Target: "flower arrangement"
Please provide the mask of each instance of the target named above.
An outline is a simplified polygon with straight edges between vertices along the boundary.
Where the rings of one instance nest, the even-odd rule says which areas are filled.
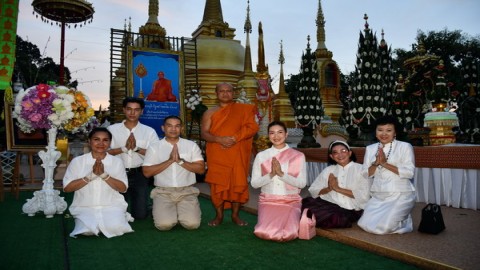
[[[192,89],[187,95],[184,101],[185,101],[185,106],[192,111],[192,118],[199,123],[204,112],[208,109],[202,102],[202,98],[199,94],[199,90],[195,89]]]
[[[198,106],[202,101],[202,99],[200,95],[199,96],[199,91],[196,89],[192,89],[185,99],[186,107],[192,110],[194,110],[197,108],[194,106]]]
[[[80,91],[73,89],[69,89],[63,86],[54,88],[45,84],[41,84],[31,87],[25,90],[21,90],[17,95],[15,102],[15,107],[13,115],[18,121],[17,125],[24,133],[29,133],[37,129],[48,129],[55,127],[73,133],[75,133],[84,128],[92,116],[94,116],[94,111],[87,96]]]

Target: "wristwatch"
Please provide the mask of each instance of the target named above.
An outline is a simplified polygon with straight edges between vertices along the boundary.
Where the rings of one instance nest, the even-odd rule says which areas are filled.
[[[178,161],[177,164],[181,166],[183,163],[184,165],[185,160],[184,162],[184,159],[180,159],[179,163]]]

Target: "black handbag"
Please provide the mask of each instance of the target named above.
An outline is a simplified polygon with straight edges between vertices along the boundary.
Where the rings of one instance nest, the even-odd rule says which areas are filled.
[[[436,204],[430,203],[425,206],[422,210],[422,214],[421,221],[419,225],[418,230],[420,232],[432,234],[437,234],[444,230],[445,226],[440,206]]]

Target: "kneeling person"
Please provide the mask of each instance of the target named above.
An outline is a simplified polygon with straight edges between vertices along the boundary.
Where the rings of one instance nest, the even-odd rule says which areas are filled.
[[[153,200],[153,216],[155,227],[160,230],[169,230],[179,223],[186,229],[195,229],[200,226],[201,218],[201,212],[198,200],[199,190],[193,186],[196,181],[195,173],[202,174],[205,172],[205,166],[201,150],[195,142],[180,138],[182,127],[182,122],[180,118],[176,116],[167,116],[162,127],[165,137],[161,140],[150,145],[146,153],[143,165],[143,172],[146,177],[154,176],[154,183],[155,187],[151,192],[150,196]]]

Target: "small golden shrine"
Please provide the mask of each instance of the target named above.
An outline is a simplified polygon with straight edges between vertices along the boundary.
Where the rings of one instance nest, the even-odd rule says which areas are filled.
[[[456,139],[455,135],[453,132],[453,128],[459,126],[458,118],[455,112],[430,112],[425,115],[424,122],[424,126],[430,128],[429,141],[430,139],[430,145],[442,145],[446,144],[455,143]]]

